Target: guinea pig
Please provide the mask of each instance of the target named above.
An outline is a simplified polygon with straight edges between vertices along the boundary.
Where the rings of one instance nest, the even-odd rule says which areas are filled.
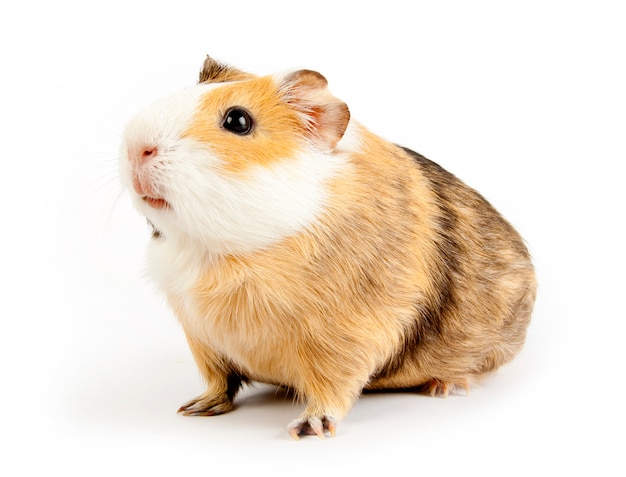
[[[206,391],[178,409],[183,415],[210,416],[232,411],[234,398],[244,383],[260,381],[292,390],[305,407],[301,415],[287,425],[291,437],[335,435],[336,427],[364,390],[411,389],[445,397],[454,387],[468,390],[478,379],[510,361],[523,346],[536,294],[536,280],[529,253],[519,234],[480,194],[424,156],[381,138],[351,118],[347,105],[330,93],[326,78],[313,70],[301,70],[264,76],[250,74],[207,57],[197,84],[154,103],[129,121],[124,133],[119,171],[135,205],[153,227],[148,253],[148,271],[179,320],[200,373],[206,382]]]

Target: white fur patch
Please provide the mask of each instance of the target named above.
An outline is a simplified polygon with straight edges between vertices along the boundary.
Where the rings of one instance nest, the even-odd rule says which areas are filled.
[[[201,274],[215,257],[227,253],[245,253],[269,246],[287,236],[295,234],[314,222],[315,218],[324,211],[327,198],[325,182],[343,162],[343,157],[318,157],[314,154],[303,154],[298,159],[281,163],[269,168],[257,168],[248,172],[246,179],[240,179],[215,176],[207,183],[202,182],[203,177],[190,175],[183,182],[189,186],[175,201],[187,205],[183,211],[155,211],[152,215],[163,214],[159,219],[151,218],[157,227],[161,227],[164,238],[152,241],[149,252],[149,274],[168,291],[182,292],[191,288],[197,283]]]
[[[150,274],[165,288],[181,291],[194,285],[210,259],[228,253],[248,253],[271,245],[306,228],[322,213],[327,203],[327,182],[347,161],[343,153],[327,154],[312,149],[300,151],[293,157],[278,161],[267,167],[253,167],[241,174],[226,172],[220,165],[228,162],[228,157],[217,157],[212,151],[210,145],[182,136],[192,122],[201,97],[210,89],[219,88],[219,84],[201,84],[193,87],[155,103],[137,115],[127,127],[121,152],[120,167],[123,180],[130,190],[134,203],[162,234],[163,238],[153,241],[150,252]],[[143,148],[149,145],[159,150],[156,159],[150,163],[149,176],[156,190],[172,207],[165,209],[156,209],[149,206],[132,188],[132,167],[129,160],[129,151],[136,147]]]
[[[186,232],[202,241],[214,253],[249,252],[272,245],[285,237],[298,232],[310,224],[323,209],[326,201],[325,182],[332,176],[340,162],[341,158],[311,152],[301,154],[296,158],[285,160],[268,167],[257,167],[249,169],[243,177],[232,174],[228,175],[211,170],[205,170],[200,174],[204,164],[199,163],[192,165],[193,171],[181,171],[179,180],[187,186],[177,190],[176,204],[184,204],[185,210],[180,210],[180,225]]]

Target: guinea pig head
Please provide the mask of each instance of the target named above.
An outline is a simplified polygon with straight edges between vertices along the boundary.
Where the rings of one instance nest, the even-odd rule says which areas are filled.
[[[303,70],[275,76],[230,75],[215,67],[213,78],[205,63],[203,82],[159,101],[139,113],[127,124],[121,149],[120,168],[123,181],[128,187],[135,204],[159,232],[161,239],[198,241],[208,252],[217,254],[247,252],[268,246],[307,227],[325,209],[328,181],[345,162],[345,157],[335,149],[348,125],[350,115],[347,106],[329,92],[325,78],[317,72]]]

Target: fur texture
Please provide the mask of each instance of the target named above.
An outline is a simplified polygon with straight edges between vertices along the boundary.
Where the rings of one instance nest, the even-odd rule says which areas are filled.
[[[305,70],[275,76],[257,77],[206,58],[198,86],[156,103],[129,123],[122,148],[121,171],[136,204],[155,228],[150,249],[150,272],[166,295],[184,330],[198,367],[208,386],[206,392],[180,409],[187,415],[211,415],[229,411],[241,383],[249,379],[293,388],[306,405],[303,414],[289,425],[291,435],[334,433],[337,420],[343,418],[363,389],[426,387],[434,393],[446,394],[452,386],[464,386],[512,359],[523,345],[535,297],[535,278],[529,255],[519,235],[484,198],[442,168],[418,154],[381,139],[351,119],[346,105],[328,92],[326,80],[318,73]],[[250,112],[255,126],[250,134],[238,135],[223,128],[223,115],[234,105]]]

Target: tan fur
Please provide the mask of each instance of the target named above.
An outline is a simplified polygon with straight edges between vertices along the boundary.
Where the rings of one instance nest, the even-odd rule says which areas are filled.
[[[424,385],[435,379],[455,384],[476,378],[510,360],[522,346],[534,296],[534,277],[525,249],[508,224],[492,214],[492,210],[475,193],[456,182],[459,196],[454,202],[460,223],[457,233],[463,247],[476,258],[476,264],[466,257],[458,274],[469,279],[456,282],[455,303],[442,312],[440,334],[422,336],[419,345],[393,375],[377,378],[375,373],[401,349],[405,332],[416,319],[416,304],[438,301],[433,276],[440,266],[433,239],[436,229],[437,205],[428,183],[406,153],[366,132],[362,155],[353,157],[354,172],[333,183],[333,204],[316,228],[266,250],[238,258],[228,257],[213,265],[192,292],[201,314],[211,321],[200,341],[218,344],[233,370],[255,380],[294,387],[308,402],[309,415],[325,413],[342,418],[363,388],[400,388]],[[492,225],[490,241],[484,239],[485,232],[470,223],[483,220]],[[486,210],[468,208],[474,201]],[[208,382],[215,381],[210,373],[203,371]]]
[[[225,172],[241,173],[251,166],[269,167],[273,162],[287,160],[300,149],[304,138],[312,139],[324,144],[325,148],[332,149],[341,137],[348,123],[349,113],[346,106],[331,95],[325,87],[327,81],[314,76],[320,73],[305,71],[288,76],[285,80],[285,92],[281,95],[280,88],[273,77],[248,78],[222,86],[219,90],[206,93],[191,125],[182,137],[192,138],[201,143],[207,144],[218,157],[229,157],[222,167]],[[220,126],[220,121],[227,109],[232,103],[255,113],[255,134],[242,138],[225,132]]]
[[[435,164],[386,141],[355,124],[360,150],[351,153],[345,166],[328,185],[330,200],[316,224],[270,247],[247,254],[225,256],[207,261],[206,271],[192,289],[169,294],[169,299],[185,330],[193,355],[209,387],[204,395],[180,409],[187,414],[212,414],[228,411],[242,378],[291,387],[307,404],[298,432],[303,431],[308,419],[343,418],[363,389],[423,387],[446,392],[453,385],[464,386],[512,359],[523,344],[535,296],[534,272],[526,249],[518,234],[481,196]],[[319,135],[327,147],[334,148],[346,127],[349,114],[326,90],[326,83],[313,73],[303,73],[293,78],[309,102],[320,107],[307,109],[287,102],[277,94],[276,82],[270,77],[244,79],[207,93],[187,136],[209,144],[219,157],[230,157],[224,169],[239,175],[252,164],[267,167],[275,161],[286,160],[304,147],[300,136],[307,126],[300,116],[308,111]],[[261,124],[271,123],[272,130],[252,136],[242,147],[241,138],[230,138],[217,129],[214,115],[223,113],[222,105],[234,102],[255,111]]]
[[[214,153],[219,157],[230,157],[223,165],[224,171],[239,173],[253,165],[267,167],[275,161],[287,159],[298,147],[299,135],[305,132],[296,112],[285,106],[276,93],[277,87],[271,76],[223,85],[217,90],[206,93],[191,125],[183,137],[188,137],[209,145]],[[256,119],[256,134],[243,138],[227,133],[220,127],[221,120],[229,105],[235,104],[251,111],[255,111]]]

